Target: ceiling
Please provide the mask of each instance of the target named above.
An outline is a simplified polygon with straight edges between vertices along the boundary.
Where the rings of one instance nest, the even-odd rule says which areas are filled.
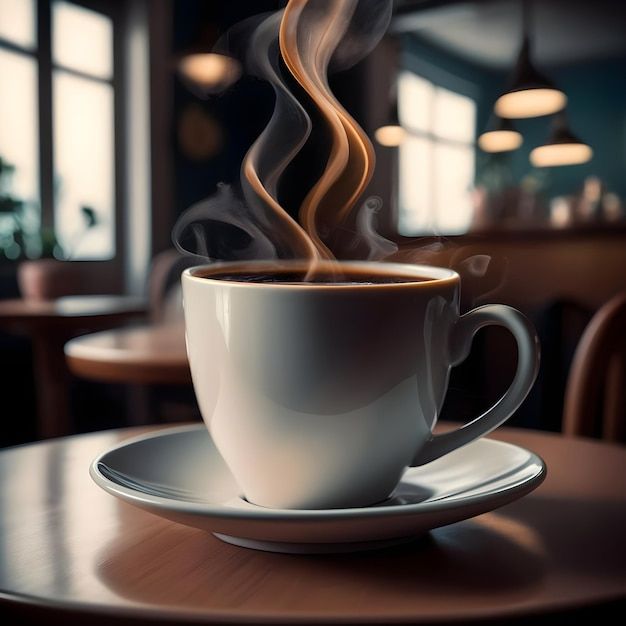
[[[391,33],[414,33],[442,48],[488,69],[499,70],[509,68],[518,54],[521,32],[521,0],[489,0],[469,2],[435,2],[427,0],[396,0],[396,12],[391,29]],[[533,41],[533,55],[538,64],[549,66],[571,65],[582,61],[626,57],[626,3],[621,0],[536,0],[530,4]]]

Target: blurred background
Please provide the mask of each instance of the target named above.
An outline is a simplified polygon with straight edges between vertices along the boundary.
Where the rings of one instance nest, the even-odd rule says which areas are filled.
[[[543,362],[538,384],[512,423],[559,431],[570,364],[581,335],[594,313],[626,284],[626,5],[608,0],[473,0],[396,0],[391,26],[383,42],[361,63],[330,78],[337,97],[373,139],[378,163],[369,191],[384,201],[375,225],[380,233],[398,244],[400,258],[452,266],[463,275],[463,309],[487,302],[504,302],[520,308],[534,320],[542,340]],[[145,299],[142,324],[181,320],[176,278],[184,262],[172,251],[171,230],[178,216],[189,206],[215,193],[218,183],[237,183],[243,155],[271,117],[274,92],[260,80],[240,75],[236,61],[210,53],[220,36],[232,25],[252,15],[284,7],[279,1],[125,0],[0,0],[0,302],[28,301],[29,310],[60,297],[105,294]],[[62,331],[52,322],[35,327],[0,308],[0,408],[3,418],[1,446],[40,438],[41,378],[54,360],[41,358],[41,350],[60,350],[51,344],[103,328],[86,320]],[[70,433],[147,421],[178,421],[198,418],[191,385],[99,380],[68,374],[53,383],[67,387]],[[478,339],[471,358],[455,371],[443,416],[463,420],[492,404],[509,383],[515,365],[513,341],[504,333],[492,328]],[[313,150],[298,164],[305,176],[320,168]],[[301,179],[291,177],[286,196],[302,197]],[[109,327],[129,322],[112,316]]]

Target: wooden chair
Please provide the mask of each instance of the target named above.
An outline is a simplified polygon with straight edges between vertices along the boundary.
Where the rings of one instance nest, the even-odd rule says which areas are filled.
[[[152,260],[149,274],[148,293],[150,323],[154,325],[182,325],[184,321],[182,302],[181,274],[184,269],[198,264],[198,260],[190,257],[185,257],[172,248],[155,255]],[[193,391],[190,385],[154,385],[133,388],[132,395],[134,405],[133,409],[138,423],[161,422],[176,422],[191,421],[200,419]]]
[[[565,395],[563,422],[563,432],[568,435],[583,436],[595,436],[610,441],[626,442],[626,291],[614,297],[599,309],[585,330],[577,347],[569,374]]]
[[[198,263],[189,257],[185,257],[172,248],[157,254],[153,259],[151,265],[148,292],[151,323],[164,323],[178,321],[182,322],[182,296],[180,276],[183,270]]]

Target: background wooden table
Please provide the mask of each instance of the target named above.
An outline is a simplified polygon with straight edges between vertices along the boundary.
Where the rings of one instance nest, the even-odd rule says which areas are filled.
[[[93,485],[86,469],[99,452],[141,430],[129,429],[73,437],[0,451],[0,610],[15,621],[29,615],[34,621],[85,624],[108,623],[112,617],[164,623],[332,623],[343,622],[404,623],[453,623],[467,619],[532,617],[531,624],[544,623],[607,623],[606,610],[617,603],[623,618],[626,596],[626,449],[618,446],[510,429],[499,429],[497,438],[525,446],[544,456],[548,466],[548,479],[531,495],[489,514],[436,530],[415,543],[382,551],[348,555],[302,556],[263,553],[230,546],[199,530],[174,524],[119,501]]]
[[[34,375],[37,397],[38,435],[43,438],[65,435],[71,431],[67,373],[63,347],[69,338],[82,333],[118,325],[130,319],[145,315],[146,311],[145,302],[137,298],[123,296],[108,295],[104,296],[70,296],[48,301],[41,301],[24,299],[0,300],[0,328],[29,336],[33,345]]]
[[[140,384],[166,384],[170,385],[191,384],[191,376],[186,352],[184,334],[184,323],[161,325],[151,325],[98,332],[73,339],[66,344],[65,353],[70,370],[78,376],[102,382]]]

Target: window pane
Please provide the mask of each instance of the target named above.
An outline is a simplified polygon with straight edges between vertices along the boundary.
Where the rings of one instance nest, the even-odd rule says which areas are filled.
[[[435,171],[436,225],[437,231],[443,234],[460,234],[468,231],[472,220],[472,201],[471,194],[474,175],[474,149],[470,146],[452,146],[444,144],[435,144]]]
[[[35,0],[0,0],[0,37],[20,46],[27,48],[34,48],[36,45],[35,12]]]
[[[96,77],[108,79],[112,77],[113,71],[112,40],[112,24],[110,18],[95,12],[61,0],[54,0],[52,8],[52,19],[53,59],[56,64],[72,69],[87,73]]]
[[[113,258],[115,251],[115,224],[114,175],[113,90],[110,85],[73,76],[63,71],[55,71],[53,77],[54,121],[55,207],[55,226],[65,255],[72,258],[99,259]],[[97,224],[88,230],[83,207],[89,207],[95,211]]]
[[[432,124],[432,107],[434,91],[434,86],[428,81],[411,72],[401,71],[398,77],[398,113],[401,123],[407,127],[424,132],[430,132]]]
[[[432,198],[433,189],[432,185],[433,175],[432,141],[419,137],[408,137],[401,145],[399,149],[399,232],[404,235],[409,235],[431,231],[434,226],[433,213],[434,208]]]
[[[0,49],[0,157],[3,163],[3,172],[0,176],[0,198],[4,198],[4,208],[10,210],[8,197],[24,202],[21,212],[22,221],[25,229],[32,233],[36,232],[39,222],[38,116],[36,107],[37,91],[36,62],[28,56]],[[24,252],[18,245],[12,235],[15,223],[11,212],[0,212],[0,249],[12,259]],[[5,164],[12,166],[9,171]]]
[[[433,133],[439,137],[466,143],[472,143],[475,139],[475,126],[476,106],[474,101],[470,98],[453,92],[443,88],[436,88],[434,102],[434,124]]]

